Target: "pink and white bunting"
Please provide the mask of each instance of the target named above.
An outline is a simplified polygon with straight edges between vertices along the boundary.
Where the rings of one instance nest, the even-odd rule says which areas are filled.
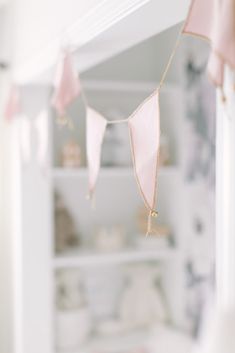
[[[128,126],[129,124],[133,161],[136,177],[140,191],[140,192],[147,207],[150,211],[154,211],[155,206],[157,170],[158,162],[158,155],[160,143],[160,123],[159,100],[158,90],[144,102],[128,120]]]
[[[51,102],[52,105],[60,116],[64,116],[66,112],[66,108],[80,95],[81,91],[81,87],[78,75],[75,70],[71,54],[67,49],[62,52],[62,56],[59,61],[56,72],[55,83],[55,87]]]
[[[5,119],[10,122],[14,120],[15,117],[21,113],[20,92],[19,94],[18,86],[13,85],[12,86],[10,89],[6,104],[4,115]]]
[[[208,64],[208,73],[215,85],[222,87],[224,78],[224,68],[227,64],[231,69],[235,70],[235,0],[193,0],[185,24],[183,31],[185,33],[192,34],[206,39],[211,42],[211,53]]]
[[[93,109],[87,106],[87,110],[86,123],[87,123],[86,130],[86,136],[87,156],[87,160],[89,175],[89,193],[90,197],[93,195],[97,180],[100,168],[101,150],[105,131],[107,124],[107,120],[103,116]]]
[[[147,234],[151,233],[151,217],[158,215],[155,210],[158,158],[160,143],[160,122],[159,99],[159,92],[157,89],[151,96],[146,99],[128,119],[120,121],[128,124],[133,161],[136,179],[141,196],[149,212],[149,217]],[[89,193],[91,197],[94,192],[101,164],[101,154],[102,144],[106,127],[111,122],[107,120],[99,113],[87,106],[87,159],[89,174]]]
[[[31,119],[25,115],[21,115],[19,123],[19,140],[22,159],[23,163],[26,164],[30,163],[32,157],[32,151],[35,150],[35,158],[41,170],[45,171],[48,166],[48,148],[49,142],[48,113],[46,110],[42,110],[35,119]],[[36,135],[36,145],[33,149],[34,140],[33,142],[33,136],[34,132]]]

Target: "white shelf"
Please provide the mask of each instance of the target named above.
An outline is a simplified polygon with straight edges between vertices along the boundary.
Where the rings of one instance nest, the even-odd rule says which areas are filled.
[[[70,168],[72,169],[66,168],[57,167],[52,169],[52,177],[55,178],[75,178],[86,177],[88,176],[88,172],[87,168],[83,167],[79,168]],[[100,172],[100,176],[103,177],[127,177],[134,176],[134,169],[131,167],[101,167]],[[172,176],[173,174],[178,172],[179,170],[178,166],[168,166],[160,168],[159,172],[159,176]]]
[[[117,353],[129,351],[142,347],[148,343],[149,335],[148,330],[139,330],[137,331],[133,331],[129,333],[112,336],[102,337],[95,337],[91,339],[88,343],[79,353],[93,353],[97,352],[110,353]]]
[[[116,264],[134,263],[142,261],[156,261],[169,259],[178,255],[178,250],[171,248],[165,248],[167,249],[151,250],[128,249],[117,252],[113,252],[109,253],[93,251],[76,251],[70,252],[64,255],[56,255],[53,261],[53,265],[55,269],[64,268],[95,266],[98,266]]]
[[[64,351],[57,350],[57,353],[94,353],[98,352],[109,353],[117,353],[129,351],[142,347],[148,342],[150,335],[148,329],[134,330],[127,333],[116,335],[98,336],[94,336],[90,338],[88,342],[81,347],[75,350],[68,350]]]

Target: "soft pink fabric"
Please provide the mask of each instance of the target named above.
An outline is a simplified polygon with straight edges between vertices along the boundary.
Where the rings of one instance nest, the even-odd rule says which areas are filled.
[[[65,51],[62,56],[62,60],[59,62],[56,73],[55,88],[51,103],[57,111],[59,115],[64,116],[66,108],[76,97],[78,97],[81,92],[81,88],[79,78],[74,68],[72,63],[72,59],[71,55],[69,51]]]
[[[183,32],[191,34],[195,34],[202,37],[206,39],[210,39],[211,37],[213,22],[213,18],[212,14],[214,13],[214,0],[192,0],[188,16],[186,20],[185,26]]]
[[[91,196],[94,191],[97,180],[100,167],[101,151],[102,144],[105,131],[107,123],[107,120],[103,118],[104,117],[94,110],[87,106],[87,115],[86,120],[87,118],[86,137],[87,155],[87,159],[89,174],[89,192]]]
[[[6,120],[11,121],[16,117],[16,115],[20,114],[21,110],[20,101],[20,96],[18,88],[16,86],[12,86],[10,90],[5,109],[4,116]]]
[[[49,138],[48,131],[49,133],[48,118],[48,113],[45,109],[39,113],[39,114],[35,120],[34,124],[36,132],[37,132],[37,159],[40,167],[43,169],[47,168],[48,162],[48,152]]]
[[[185,26],[184,31],[186,33],[198,35],[206,38],[210,40],[212,50],[208,65],[208,72],[213,82],[219,86],[223,86],[224,68],[225,63],[233,69],[235,69],[235,0],[193,0],[191,6]]]
[[[130,131],[133,156],[133,161],[138,182],[141,194],[147,206],[151,210],[153,210],[155,205],[156,180],[157,164],[157,159],[160,141],[160,124],[159,101],[158,92],[149,97],[137,110],[129,120],[128,122]]]
[[[31,158],[31,122],[29,118],[23,115],[22,115],[19,121],[20,122],[19,127],[19,135],[20,149],[23,162],[24,163],[29,163],[29,162]]]
[[[45,109],[39,113],[39,115],[35,119],[31,119],[26,116],[22,115],[20,119],[19,132],[19,138],[22,158],[23,162],[27,165],[30,161],[32,156],[32,138],[34,131],[36,134],[36,139],[37,143],[36,150],[36,155],[37,161],[40,167],[44,170],[48,165],[48,149],[49,139],[48,130],[49,132],[48,123],[48,113]]]
[[[224,77],[224,63],[222,59],[214,52],[211,52],[208,63],[208,73],[213,83],[217,86],[221,86],[223,85]]]

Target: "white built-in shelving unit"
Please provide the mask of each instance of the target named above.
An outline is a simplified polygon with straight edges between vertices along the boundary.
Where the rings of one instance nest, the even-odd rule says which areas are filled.
[[[90,266],[96,266],[124,264],[128,264],[142,262],[140,261],[147,262],[165,261],[169,260],[173,257],[181,255],[175,250],[170,249],[156,250],[140,250],[133,248],[127,249],[116,252],[106,253],[94,251],[79,251],[66,253],[64,256],[56,256],[53,262],[55,269],[66,268],[70,268]]]
[[[93,212],[86,198],[88,181],[85,160],[85,112],[81,102],[77,102],[68,109],[75,126],[73,131],[57,128],[54,114],[50,110],[52,83],[55,65],[62,45],[67,44],[73,48],[76,66],[90,105],[101,112],[108,118],[112,109],[126,117],[158,86],[159,75],[152,75],[152,71],[162,72],[174,39],[167,35],[156,51],[155,43],[151,42],[149,54],[142,60],[143,51],[131,61],[124,59],[126,66],[139,74],[136,62],[141,60],[140,71],[147,71],[147,78],[140,77],[136,80],[128,76],[129,70],[124,69],[125,80],[113,79],[90,77],[87,70],[92,70],[99,64],[166,30],[184,20],[190,0],[181,0],[174,4],[169,0],[126,0],[120,2],[113,0],[79,2],[74,0],[69,4],[64,0],[52,4],[46,1],[37,2],[31,7],[28,0],[12,1],[12,19],[9,23],[13,32],[11,41],[6,35],[7,40],[12,46],[14,57],[10,58],[13,82],[21,86],[24,111],[30,119],[34,119],[42,109],[49,109],[49,118],[50,163],[47,171],[41,169],[36,160],[36,146],[33,146],[31,162],[25,165],[21,159],[19,144],[16,150],[13,198],[15,207],[14,218],[13,252],[14,292],[14,353],[60,353],[56,347],[55,331],[56,315],[55,275],[60,270],[73,268],[78,270],[123,267],[147,262],[164,264],[164,285],[174,325],[184,327],[184,278],[182,272],[184,257],[183,241],[185,230],[181,215],[183,211],[181,167],[181,143],[183,108],[183,93],[181,87],[172,79],[164,86],[160,94],[161,117],[161,130],[169,136],[170,164],[160,169],[158,181],[158,201],[159,221],[169,225],[175,240],[175,246],[157,249],[145,250],[135,246],[137,211],[142,204],[131,166],[101,167],[96,193],[97,210]],[[85,241],[81,248],[68,253],[55,254],[54,199],[55,189],[60,192],[68,209]],[[144,329],[112,337],[98,337],[94,335],[82,346],[66,353],[122,352],[135,350],[143,346],[148,339],[149,330]],[[91,246],[94,226],[98,224],[110,225],[121,222],[125,226],[128,239],[126,247],[114,253],[100,253]],[[60,151],[70,133],[83,149],[82,167],[75,170],[61,169],[59,159]],[[19,135],[16,126],[14,140],[17,146]],[[157,60],[153,59],[153,48],[157,54]],[[33,144],[38,144],[33,134]],[[0,5],[9,1],[0,0]],[[170,44],[165,39],[172,39]]]
[[[182,328],[185,323],[183,303],[184,289],[184,281],[182,269],[184,258],[182,243],[184,229],[180,217],[183,208],[177,202],[177,195],[182,198],[180,194],[182,186],[181,163],[181,150],[180,137],[182,125],[183,109],[182,99],[183,95],[181,87],[176,83],[170,83],[165,85],[160,96],[161,121],[162,131],[169,136],[171,161],[169,165],[161,167],[158,176],[158,208],[160,215],[160,220],[168,224],[172,230],[176,246],[149,250],[138,248],[133,241],[135,237],[135,214],[142,203],[135,180],[132,166],[101,167],[96,193],[96,211],[91,211],[91,206],[86,199],[88,180],[88,172],[84,162],[80,168],[74,169],[65,169],[60,167],[58,158],[62,145],[61,141],[65,141],[64,133],[56,124],[51,125],[52,145],[52,166],[49,173],[51,189],[51,199],[53,211],[53,191],[58,191],[63,196],[65,203],[82,233],[85,238],[91,239],[80,248],[58,254],[54,252],[51,260],[51,273],[65,269],[88,269],[99,269],[144,263],[164,264],[164,285],[174,325]],[[88,98],[89,104],[106,115],[106,106],[111,104],[115,107],[122,107],[122,113],[128,116],[134,108],[159,85],[155,82],[115,81],[84,80],[82,83]],[[118,223],[121,219],[128,229],[127,233],[130,240],[125,248],[118,251],[109,253],[96,250],[92,245],[93,227],[88,223],[109,224]],[[148,340],[148,331],[142,329],[139,333],[131,332],[121,337],[97,337],[91,336],[86,345],[76,352],[87,352],[92,353],[101,350],[108,353],[113,352],[124,352],[132,348],[138,347],[139,340],[143,346]],[[84,117],[80,114],[78,119],[74,108],[69,112],[75,126],[74,135],[82,148],[85,149],[84,135],[85,131]],[[54,244],[54,228],[52,219],[52,244]],[[177,110],[177,117],[174,115]]]

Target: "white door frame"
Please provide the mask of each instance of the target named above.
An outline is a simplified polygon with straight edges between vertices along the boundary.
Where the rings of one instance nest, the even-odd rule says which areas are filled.
[[[217,105],[216,162],[216,289],[218,306],[224,309],[227,309],[235,306],[235,215],[234,213],[235,207],[235,122],[234,116],[235,110],[235,105],[233,88],[234,76],[228,69],[225,76],[225,93],[228,100],[223,104],[220,92],[217,93]]]

